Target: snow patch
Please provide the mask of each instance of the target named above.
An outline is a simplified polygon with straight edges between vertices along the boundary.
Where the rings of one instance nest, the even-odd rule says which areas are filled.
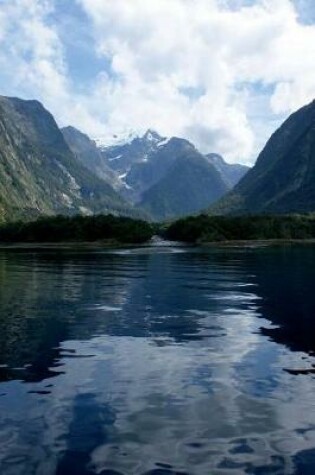
[[[133,140],[137,138],[141,139],[149,143],[153,146],[158,146],[158,144],[170,139],[163,138],[155,131],[149,128],[144,134],[139,131],[130,129],[121,131],[108,135],[93,137],[96,146],[102,150],[106,150],[106,148],[125,145],[129,143]]]
[[[157,144],[158,149],[159,148],[165,146],[170,140],[170,138],[166,138],[164,139]]]
[[[120,155],[118,155],[114,157],[108,158],[108,162],[109,161],[119,160],[122,156],[121,153]]]
[[[134,139],[138,137],[139,137],[139,135],[136,131],[132,130],[129,130],[120,132],[110,135],[106,135],[97,137],[93,137],[93,139],[97,147],[103,150],[110,147],[117,146],[121,146],[126,144],[130,142]]]
[[[61,196],[64,203],[67,207],[71,208],[73,204],[73,200],[66,194],[65,193],[61,193]]]
[[[152,132],[148,132],[146,135],[146,137],[147,141],[152,142],[157,142],[159,139],[152,134]]]
[[[79,209],[82,214],[86,216],[89,216],[93,214],[91,210],[85,207],[81,206],[80,205]]]
[[[129,167],[127,171],[119,175],[118,176],[120,182],[123,187],[127,189],[131,189],[131,186],[128,185],[125,180],[129,172],[131,167]]]

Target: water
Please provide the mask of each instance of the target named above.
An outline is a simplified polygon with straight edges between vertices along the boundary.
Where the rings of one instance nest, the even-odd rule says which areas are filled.
[[[274,474],[315,474],[315,382],[314,378],[315,322],[315,247],[298,247],[230,249],[204,249],[159,247],[105,251],[1,250],[0,258],[0,474],[4,475],[181,474],[209,475]]]

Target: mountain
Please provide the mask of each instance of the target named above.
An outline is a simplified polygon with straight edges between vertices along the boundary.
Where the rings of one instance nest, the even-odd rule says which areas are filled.
[[[195,147],[191,143],[186,140],[174,137],[166,141],[160,142],[156,148],[152,150],[150,154],[147,154],[145,159],[134,164],[131,168],[125,179],[127,186],[136,191],[138,197],[137,202],[142,201],[143,193],[157,183],[167,174],[171,167],[178,158],[190,154],[195,151]]]
[[[206,155],[206,157],[211,164],[218,170],[229,189],[232,189],[250,169],[250,167],[243,165],[235,163],[236,164],[230,164],[225,161],[221,155],[212,153]]]
[[[163,137],[153,130],[149,129],[142,137],[136,137],[131,134],[131,140],[127,139],[123,144],[120,140],[118,145],[106,146],[102,145],[102,141],[98,139],[98,147],[108,164],[119,176],[122,183],[126,188],[125,193],[128,197],[136,201],[139,201],[143,192],[158,181],[162,177],[169,167],[175,160],[178,153],[182,153],[182,148],[185,144],[187,151],[195,147],[187,140],[174,137],[170,138]],[[219,154],[211,153],[205,156],[208,161],[218,170],[229,189],[234,187],[250,168],[239,164],[228,164]],[[92,145],[96,146],[95,141]]]
[[[94,136],[90,138],[95,142],[95,143],[100,150],[105,149],[116,146],[124,145],[131,142],[135,138],[139,137],[139,133],[129,128],[124,130],[123,130],[118,133],[111,133],[99,136]]]
[[[149,129],[142,137],[133,137],[130,141],[107,147],[101,146],[99,147],[103,157],[108,165],[116,174],[117,178],[120,182],[121,192],[127,199],[135,203],[141,199],[141,193],[151,185],[154,178],[151,172],[151,177],[149,179],[152,157],[168,140],[162,137],[154,131]]]
[[[8,219],[41,214],[49,214],[62,213],[66,214],[103,212],[128,213],[131,209],[127,204],[113,189],[110,185],[94,175],[79,162],[70,150],[52,115],[37,101],[28,101],[0,96],[0,211],[1,219]]]
[[[108,161],[109,166],[116,172],[125,188],[122,192],[129,199],[138,206],[149,212],[154,219],[160,219],[179,216],[200,210],[220,197],[231,188],[224,180],[220,173],[212,163],[210,159],[200,154],[189,141],[177,137],[167,138],[161,136],[156,132],[149,129],[143,136],[134,138],[128,143],[102,149],[102,154]],[[179,190],[176,196],[175,190]]]
[[[259,213],[292,213],[315,212],[315,100],[290,116],[272,136],[259,156],[255,165],[226,197],[218,202],[209,212],[215,213],[232,214]]]
[[[72,152],[82,164],[96,175],[101,178],[115,188],[119,190],[120,186],[120,182],[113,170],[108,166],[107,161],[103,156],[102,153],[94,141],[90,139],[87,135],[83,133],[74,127],[69,126],[61,129],[61,131],[67,144]]]
[[[144,192],[140,205],[150,214],[159,220],[169,219],[194,213],[199,211],[224,195],[229,189],[219,173],[212,164],[207,161],[204,156],[191,146],[192,148],[176,158],[166,174],[153,186]]]
[[[141,137],[135,137],[129,142],[107,147],[101,146],[100,149],[108,161],[111,168],[120,174],[127,173],[135,163],[139,163],[146,162],[150,154],[158,149],[160,145],[164,143],[165,139],[156,132],[150,129]]]

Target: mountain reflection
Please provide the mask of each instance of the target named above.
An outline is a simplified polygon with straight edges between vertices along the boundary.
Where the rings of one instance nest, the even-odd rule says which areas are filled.
[[[61,371],[58,365],[60,356],[59,343],[66,340],[80,340],[103,334],[119,336],[150,337],[160,338],[167,337],[179,342],[203,339],[200,327],[206,314],[219,312],[227,304],[218,298],[210,298],[205,290],[209,287],[212,294],[233,292],[233,281],[237,279],[240,271],[231,266],[222,268],[206,255],[192,254],[137,254],[129,256],[128,261],[124,256],[106,253],[75,255],[47,253],[17,254],[8,252],[0,260],[0,270],[3,284],[0,289],[1,316],[0,323],[0,376],[2,380],[22,378],[26,381],[40,381]],[[210,329],[219,334],[224,330],[214,322]],[[244,308],[248,304],[240,301],[239,308]],[[193,271],[194,279],[190,282],[190,275]]]
[[[315,276],[315,250],[313,246],[301,246],[267,250],[263,252],[253,254],[250,264],[252,270],[256,277],[257,286],[256,293],[262,297],[260,311],[263,316],[279,327],[271,329],[264,329],[263,333],[269,336],[276,341],[283,344],[296,351],[305,351],[313,354],[315,350],[315,294],[314,290]]]
[[[0,473],[17,475],[39,473],[64,475],[121,474],[193,474],[202,475],[228,473],[251,474],[280,474],[311,473],[315,435],[315,415],[311,412],[315,381],[310,375],[296,376],[287,373],[282,369],[312,366],[314,297],[312,292],[315,250],[311,247],[296,248],[236,249],[143,249],[109,251],[71,252],[38,251],[26,252],[2,251],[0,255],[0,379],[0,440],[6,441],[0,449]]]

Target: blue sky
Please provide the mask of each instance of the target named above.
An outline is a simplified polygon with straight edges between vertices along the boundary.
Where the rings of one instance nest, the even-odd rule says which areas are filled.
[[[61,126],[72,124],[93,137],[119,135],[134,131],[140,133],[151,127],[166,136],[176,135],[191,139],[203,152],[220,152],[230,161],[253,163],[258,152],[274,129],[293,111],[315,97],[315,0],[134,0],[0,0],[0,94],[40,99],[54,115]]]
[[[110,72],[110,61],[105,57],[101,57],[96,54],[96,44],[93,35],[93,26],[91,21],[84,11],[80,4],[74,1],[55,0],[55,7],[50,16],[50,20],[51,24],[56,26],[59,36],[64,48],[64,54],[69,74],[72,80],[74,86],[81,90],[89,87],[90,82],[94,80],[96,76],[105,70]]]

